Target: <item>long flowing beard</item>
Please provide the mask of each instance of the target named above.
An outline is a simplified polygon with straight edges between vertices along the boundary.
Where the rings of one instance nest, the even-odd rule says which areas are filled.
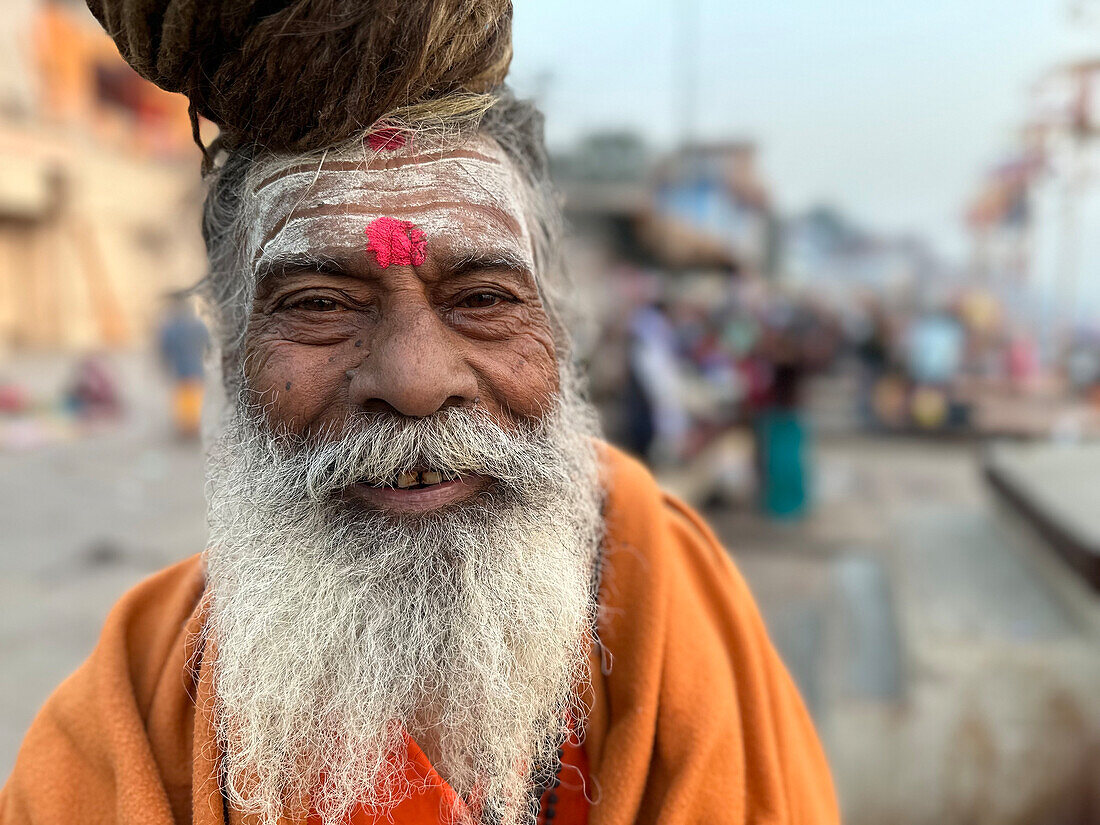
[[[450,409],[426,420],[373,415],[350,419],[339,436],[302,440],[267,431],[256,414],[241,410],[211,451],[208,480],[211,539],[206,565],[211,603],[207,632],[214,643],[215,724],[222,750],[222,776],[230,804],[269,823],[309,806],[328,824],[340,822],[358,804],[383,813],[415,788],[406,775],[406,734],[424,733],[436,746],[438,769],[460,794],[476,796],[486,821],[521,822],[527,817],[531,769],[547,763],[564,734],[567,714],[583,719],[577,696],[588,675],[594,566],[602,533],[601,500],[591,409],[567,390],[540,424],[508,431],[475,410]],[[497,479],[491,490],[473,501],[412,518],[356,509],[343,502],[338,492],[356,479],[386,479],[414,465],[481,473]]]

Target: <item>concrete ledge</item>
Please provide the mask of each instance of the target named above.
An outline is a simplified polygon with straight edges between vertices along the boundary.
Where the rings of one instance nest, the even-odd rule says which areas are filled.
[[[984,473],[992,488],[1007,506],[1013,510],[1096,591],[1100,593],[1100,442],[1078,445],[1018,444],[999,444],[990,449],[984,461]]]

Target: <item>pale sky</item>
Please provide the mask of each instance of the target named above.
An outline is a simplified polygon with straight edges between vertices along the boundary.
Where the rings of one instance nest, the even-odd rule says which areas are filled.
[[[1051,64],[1090,50],[1100,56],[1100,25],[1072,30],[1066,0],[725,0],[517,0],[515,14],[512,83],[522,95],[541,91],[551,146],[562,147],[592,129],[632,127],[657,146],[669,145],[680,132],[682,113],[684,14],[694,6],[697,11],[697,134],[704,138],[752,138],[761,146],[763,170],[782,209],[793,210],[820,202],[834,203],[873,228],[923,233],[947,254],[961,259],[966,248],[961,216],[982,172],[1010,151],[1027,108],[1029,87]]]

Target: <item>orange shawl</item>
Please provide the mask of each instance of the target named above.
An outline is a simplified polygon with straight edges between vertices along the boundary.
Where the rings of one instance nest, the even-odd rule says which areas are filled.
[[[607,524],[599,624],[606,667],[593,678],[585,743],[594,786],[590,825],[726,823],[837,823],[838,819],[829,772],[811,722],[772,645],[746,585],[711,531],[688,507],[660,491],[646,469],[612,448],[606,448]],[[216,778],[217,751],[208,713],[211,679],[193,647],[201,625],[202,563],[198,555],[148,579],[124,596],[108,616],[100,641],[88,660],[58,688],[30,727],[8,783],[0,793],[0,821],[6,825],[67,825],[71,822],[129,825],[226,825]]]

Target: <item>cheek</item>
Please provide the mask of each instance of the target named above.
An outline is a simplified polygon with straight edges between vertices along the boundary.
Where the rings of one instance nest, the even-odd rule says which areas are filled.
[[[338,350],[332,347],[305,346],[291,341],[271,339],[262,335],[250,336],[246,349],[245,376],[248,388],[254,393],[254,402],[264,406],[269,423],[274,427],[284,427],[292,432],[300,432],[325,417],[326,411],[339,401],[343,387],[343,373]]]
[[[487,347],[483,346],[475,356],[470,359],[480,374],[482,381],[495,403],[517,418],[539,419],[546,411],[559,388],[559,374],[554,340],[547,323],[532,323],[525,326],[513,336]]]

